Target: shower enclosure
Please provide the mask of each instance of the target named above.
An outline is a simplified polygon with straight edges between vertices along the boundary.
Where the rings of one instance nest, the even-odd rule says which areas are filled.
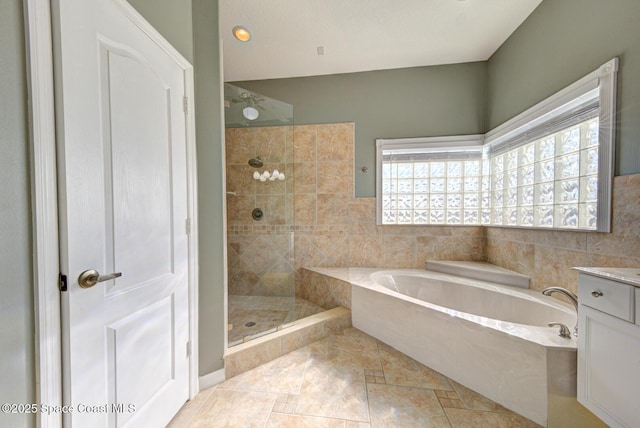
[[[295,320],[322,311],[320,307],[295,297],[294,236],[293,106],[289,104],[225,83],[225,136],[226,158],[228,282],[228,345],[232,346],[285,327]]]

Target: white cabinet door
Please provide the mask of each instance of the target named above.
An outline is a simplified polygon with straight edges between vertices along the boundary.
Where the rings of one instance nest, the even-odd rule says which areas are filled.
[[[640,406],[638,402],[640,395],[640,327],[633,324],[580,304],[580,318],[578,344],[578,401],[612,427],[636,428],[640,426]]]
[[[53,0],[58,144],[61,268],[68,277],[68,292],[62,293],[64,402],[74,409],[65,415],[65,427],[165,426],[189,397],[189,307],[188,302],[189,262],[187,220],[187,120],[183,105],[186,74],[184,65],[149,33],[128,4],[121,0]],[[90,288],[80,288],[78,277],[91,268],[104,275],[121,271],[122,277],[99,282]]]

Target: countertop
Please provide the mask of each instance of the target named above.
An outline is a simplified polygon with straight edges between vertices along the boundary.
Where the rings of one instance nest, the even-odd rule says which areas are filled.
[[[603,278],[628,284],[640,288],[640,268],[616,268],[594,267],[575,267],[574,269],[580,272]]]

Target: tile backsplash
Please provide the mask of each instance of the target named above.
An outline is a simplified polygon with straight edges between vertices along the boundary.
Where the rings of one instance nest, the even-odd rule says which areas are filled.
[[[230,294],[241,294],[232,290],[232,277],[241,278],[242,293],[272,295],[291,290],[290,275],[300,280],[302,267],[350,267],[424,268],[426,259],[446,260],[486,261],[531,276],[531,287],[539,290],[550,285],[558,285],[577,291],[577,274],[569,268],[576,266],[605,266],[636,267],[640,264],[640,174],[614,177],[612,233],[553,231],[473,226],[376,226],[376,198],[354,198],[354,144],[355,126],[353,122],[285,127],[235,129],[227,130],[227,190],[236,192],[235,196],[228,196]],[[272,155],[274,165],[293,177],[278,188],[266,189],[246,178],[254,171],[246,164],[249,158],[260,155],[268,161],[268,153],[283,152]],[[258,227],[247,214],[258,202],[281,212],[274,220],[262,222]]]

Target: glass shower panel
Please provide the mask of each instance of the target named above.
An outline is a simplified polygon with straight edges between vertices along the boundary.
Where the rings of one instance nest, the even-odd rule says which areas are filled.
[[[233,85],[225,84],[225,122],[228,264],[228,309],[229,347],[277,330],[297,319],[295,298],[293,172],[293,106]]]

